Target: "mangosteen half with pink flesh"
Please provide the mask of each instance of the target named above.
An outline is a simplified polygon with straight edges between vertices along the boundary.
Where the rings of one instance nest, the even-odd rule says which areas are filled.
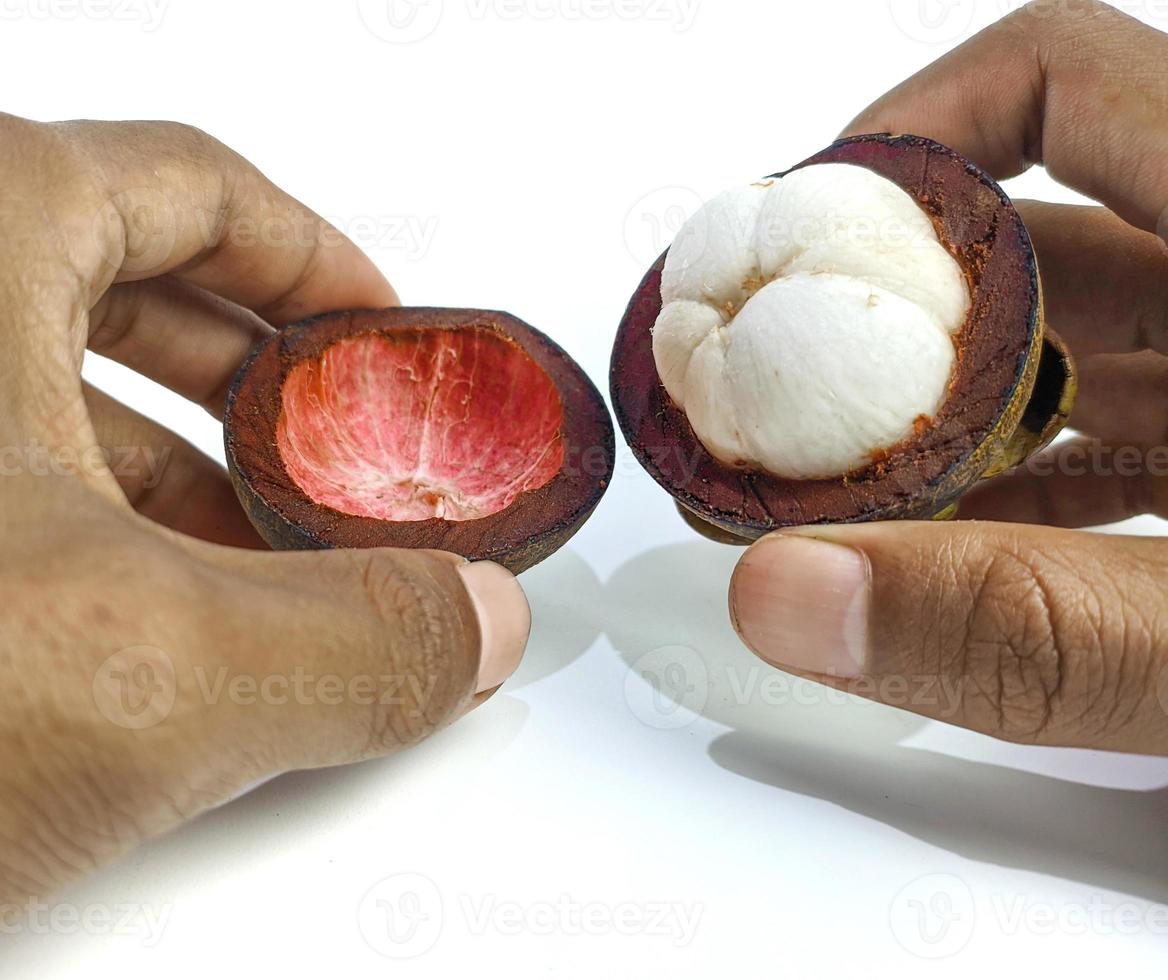
[[[562,548],[590,516],[610,482],[614,466],[614,431],[602,398],[579,366],[548,337],[507,313],[435,308],[393,308],[326,314],[274,333],[252,352],[230,387],[225,418],[226,457],[236,491],[252,523],[271,546],[278,549],[398,547],[445,550],[473,560],[494,560],[518,574]]]

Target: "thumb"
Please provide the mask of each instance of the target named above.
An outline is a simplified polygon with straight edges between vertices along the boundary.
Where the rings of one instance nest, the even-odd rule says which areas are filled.
[[[219,677],[201,688],[216,691],[235,724],[231,727],[273,771],[341,764],[380,755],[417,743],[464,714],[505,681],[520,663],[530,628],[530,612],[521,588],[509,571],[489,562],[470,563],[446,553],[384,550],[280,553],[225,552],[233,566],[226,577],[228,610],[221,620],[218,650],[236,650],[224,669],[222,655],[213,656]],[[246,693],[241,705],[231,696],[232,684]]]
[[[870,524],[809,528],[772,535],[757,542],[742,558],[731,583],[730,608],[735,627],[750,649],[771,664],[849,692],[1012,741],[1168,754],[1168,620],[1163,613],[1168,554],[1163,543],[1153,539],[1114,537],[1048,528],[970,522]]]

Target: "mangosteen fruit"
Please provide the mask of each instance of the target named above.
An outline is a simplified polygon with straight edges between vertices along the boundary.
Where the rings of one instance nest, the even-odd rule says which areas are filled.
[[[226,458],[236,491],[251,521],[268,544],[279,549],[398,547],[445,550],[473,560],[492,560],[518,574],[551,555],[581,527],[601,499],[614,469],[614,433],[605,402],[579,366],[548,337],[507,313],[433,308],[397,308],[326,314],[286,328],[270,336],[249,355],[230,387],[225,417]]]
[[[1045,327],[1038,266],[1024,222],[1000,187],[974,164],[936,142],[913,136],[870,135],[841,140],[796,168],[726,192],[700,208],[642,280],[620,325],[611,364],[611,394],[619,423],[639,462],[677,501],[687,521],[713,538],[742,543],[787,526],[953,516],[959,498],[978,481],[1018,465],[1052,440],[1068,419],[1076,388],[1073,361],[1059,338]]]

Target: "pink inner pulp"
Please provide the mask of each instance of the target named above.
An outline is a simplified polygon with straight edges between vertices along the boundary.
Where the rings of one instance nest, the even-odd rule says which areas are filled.
[[[517,344],[486,328],[423,330],[364,335],[339,341],[317,356],[294,365],[283,384],[277,447],[289,476],[311,500],[350,515],[399,522],[439,518],[452,521],[472,520],[501,512],[521,493],[547,485],[562,468],[564,452],[561,436],[563,405],[551,378]]]

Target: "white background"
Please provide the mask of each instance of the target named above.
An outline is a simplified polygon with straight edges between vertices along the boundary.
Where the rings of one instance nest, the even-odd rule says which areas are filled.
[[[464,723],[408,755],[351,769],[285,777],[136,854],[63,897],[71,906],[132,906],[135,929],[0,936],[0,974],[19,977],[398,976],[873,978],[1027,976],[1057,967],[1062,976],[1148,976],[1167,950],[1168,761],[1017,748],[787,681],[742,652],[726,621],[725,590],[737,552],[694,539],[622,447],[617,478],[595,518],[565,551],[524,577],[536,616],[527,662],[499,696]],[[174,118],[198,124],[247,155],[280,184],[355,236],[411,303],[507,309],[555,336],[605,388],[609,346],[628,296],[683,214],[724,186],[790,166],[824,146],[864,103],[1018,3],[1007,0],[797,0],[431,0],[394,8],[409,26],[392,31],[385,1],[329,0],[0,0],[0,66],[6,110],[36,118]],[[221,456],[219,427],[210,417],[118,367],[93,359],[89,378]],[[1036,173],[1016,182],[1015,192],[1074,200]],[[1163,3],[1125,8],[1168,27]],[[167,918],[160,935],[146,935],[145,915]],[[684,703],[653,697],[652,679]]]

